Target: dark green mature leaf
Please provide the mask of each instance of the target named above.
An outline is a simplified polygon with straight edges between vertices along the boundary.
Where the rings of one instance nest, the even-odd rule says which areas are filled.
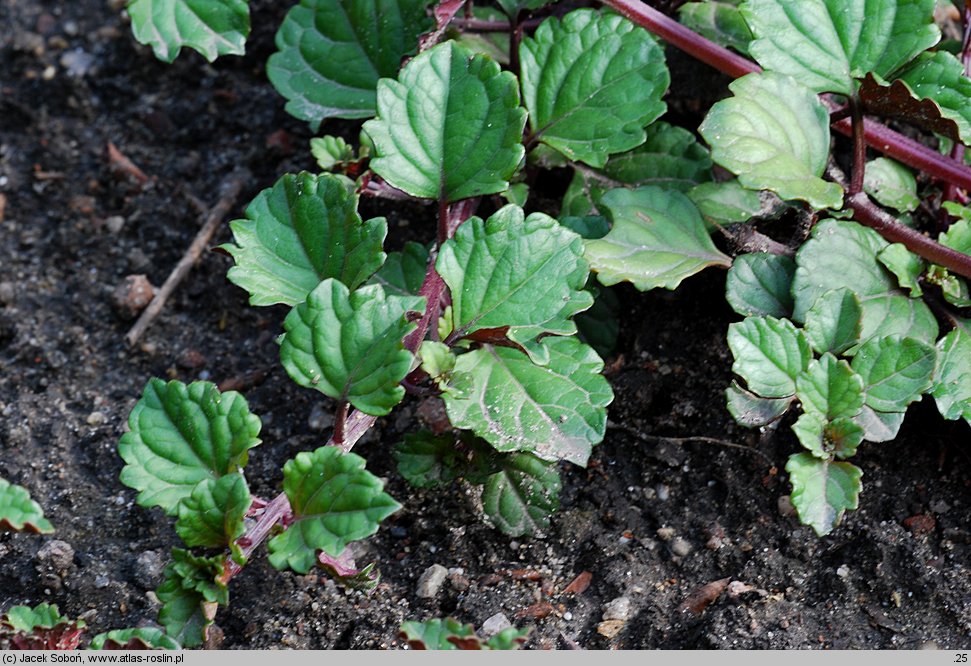
[[[451,202],[470,197],[504,191],[523,157],[522,134],[527,112],[519,105],[519,92],[515,77],[486,56],[474,54],[452,42],[445,42],[419,55],[402,69],[397,80],[383,79],[378,83],[377,118],[366,123],[364,128],[374,143],[375,155],[369,166],[390,184],[414,196]]]
[[[748,389],[759,395],[770,398],[786,398],[796,393],[796,380],[807,368],[812,357],[810,346],[802,331],[798,330],[789,320],[765,316],[747,318],[743,321],[730,324],[728,334],[728,343],[735,359],[732,370],[746,381]]]
[[[228,587],[215,579],[222,573],[223,558],[218,556],[208,558],[196,556],[186,550],[172,549],[173,561],[165,568],[165,581],[155,592],[163,605],[159,615],[159,622],[165,627],[167,635],[186,647],[198,646],[204,642],[219,605],[227,605],[229,601]]]
[[[880,263],[896,276],[898,284],[902,289],[907,289],[911,298],[917,298],[923,295],[919,280],[926,267],[925,261],[917,255],[912,253],[901,243],[892,243],[879,252],[877,256]]]
[[[295,305],[304,301],[310,292],[325,278],[337,278],[352,290],[368,279],[384,262],[383,242],[387,233],[387,223],[383,217],[362,222],[357,210],[357,197],[348,191],[338,177],[326,174],[318,176],[304,172],[284,175],[273,187],[262,191],[246,209],[246,218],[231,222],[235,243],[221,246],[232,255],[237,264],[228,271],[229,279],[250,293],[250,304],[259,306],[280,303]]]
[[[87,649],[94,650],[134,650],[157,649],[179,650],[183,647],[175,640],[165,634],[162,630],[152,627],[142,627],[114,630],[96,635],[92,640]]]
[[[501,457],[498,463],[500,470],[487,478],[483,491],[482,502],[484,513],[499,530],[510,536],[534,535],[548,528],[551,516],[559,507],[560,478],[556,464],[543,461],[529,454],[511,454]]]
[[[936,402],[938,409],[944,418],[952,420],[963,418],[971,423],[971,320],[958,320],[956,327],[940,340],[937,345],[938,356],[939,360],[935,379],[931,392]]]
[[[583,239],[544,214],[535,213],[527,217],[519,207],[508,204],[485,221],[474,216],[459,227],[454,237],[442,245],[436,264],[437,271],[449,287],[452,298],[452,337],[456,339],[483,329],[507,328],[506,337],[538,353],[536,338],[545,333],[569,335],[577,331],[572,316],[593,304],[592,294],[582,289],[590,271],[583,257]]]
[[[919,54],[918,58],[899,74],[898,79],[906,84],[917,99],[929,99],[936,104],[942,117],[955,123],[962,142],[966,143],[971,142],[971,79],[965,76],[963,63],[951,54],[941,50]]]
[[[194,49],[211,62],[221,55],[241,55],[245,53],[245,42],[250,30],[250,20],[247,0],[129,0],[127,10],[131,18],[133,34],[139,42],[150,45],[158,59],[170,63],[178,56],[183,46]]]
[[[11,483],[0,477],[0,532],[7,531],[25,531],[38,534],[45,533],[50,533],[54,531],[53,525],[44,516],[42,507],[32,499],[27,489]]]
[[[737,423],[745,427],[752,428],[765,426],[780,418],[788,409],[792,403],[792,398],[763,398],[742,388],[734,379],[726,392],[727,408]]]
[[[311,292],[306,301],[291,310],[284,323],[285,332],[281,344],[281,360],[288,374],[300,385],[317,390],[335,399],[346,401],[364,413],[378,416],[386,414],[404,397],[404,389],[399,384],[411,368],[413,354],[403,347],[403,338],[417,326],[405,317],[407,311],[421,311],[424,306],[424,298],[405,296],[386,296],[381,285],[372,285],[350,292],[346,286],[334,279],[326,279]]]
[[[178,508],[179,517],[175,527],[177,533],[186,545],[192,547],[196,546],[217,548],[230,544],[245,532],[243,520],[252,502],[246,482],[242,474],[232,473],[217,479],[207,478],[202,480],[193,490],[190,496],[182,500]]]
[[[856,344],[860,338],[863,312],[859,299],[850,289],[842,288],[827,292],[821,296],[806,314],[804,331],[810,344],[817,353],[831,352],[839,355]]]
[[[846,361],[838,359],[830,353],[824,353],[820,359],[811,361],[805,372],[796,378],[796,394],[806,412],[813,412],[829,421],[842,417],[851,418],[859,413],[864,403],[864,381],[851,367]]]
[[[386,294],[398,296],[417,296],[426,273],[429,256],[428,248],[420,244],[408,241],[401,252],[390,252],[384,264],[372,277],[368,284],[379,284],[383,286]]]
[[[586,241],[586,257],[601,283],[608,286],[623,281],[629,281],[642,291],[660,287],[674,289],[686,278],[711,265],[729,266],[731,259],[716,249],[707,233],[703,220],[694,205],[683,193],[647,186],[634,190],[618,189],[608,192],[600,202],[608,212],[613,224],[609,233],[601,239]]]
[[[414,433],[405,434],[403,441],[398,443],[393,450],[393,455],[397,463],[398,472],[413,486],[419,488],[442,487],[460,476],[465,462],[457,448],[455,436],[450,434],[437,435],[425,430]]]
[[[220,393],[214,384],[207,382],[195,382],[187,386],[177,381],[167,382],[154,378],[146,386],[142,397],[129,415],[129,432],[123,435],[118,446],[119,453],[126,463],[120,475],[121,483],[140,491],[137,501],[142,507],[160,506],[168,515],[177,516],[179,503],[189,497],[198,483],[207,478],[215,479],[242,469],[248,460],[248,450],[262,442],[258,437],[261,426],[259,418],[250,413],[245,399],[237,392]]]
[[[784,199],[801,199],[818,208],[841,208],[843,191],[838,184],[821,179],[829,155],[830,137],[828,112],[816,94],[787,76],[772,72],[745,75],[728,86],[735,96],[716,103],[709,112],[699,131],[711,147],[714,161],[737,174],[742,186],[757,190],[771,190]]]
[[[894,276],[884,269],[876,256],[889,244],[874,231],[849,221],[830,220],[820,221],[814,228],[811,239],[802,245],[797,255],[797,269],[793,279],[792,290],[795,305],[792,318],[798,322],[804,321],[808,311],[824,293],[834,289],[849,288],[858,296],[863,310],[863,321],[860,339],[863,343],[871,338],[898,335],[930,342],[936,339],[938,330],[937,322],[930,310],[921,300],[910,298],[898,289]]]
[[[863,471],[850,463],[822,460],[809,453],[800,453],[790,456],[786,466],[793,488],[791,499],[802,523],[811,526],[820,537],[831,532],[840,522],[846,509],[857,509]]]
[[[881,204],[902,212],[912,212],[919,206],[920,200],[917,194],[917,186],[915,177],[908,168],[896,161],[883,157],[879,157],[866,164],[864,184],[864,190]]]
[[[764,253],[751,253],[738,256],[733,260],[726,281],[726,298],[728,302],[737,313],[746,316],[764,315],[779,318],[791,315],[793,304],[790,288],[795,268],[795,262],[787,256]]]
[[[702,2],[687,2],[679,8],[679,19],[682,24],[712,41],[726,47],[732,48],[747,55],[750,42],[754,37],[736,3],[709,0]]]
[[[863,409],[853,420],[864,429],[864,440],[871,442],[883,442],[895,439],[905,417],[905,412],[879,412],[864,404]]]
[[[686,192],[695,186],[711,180],[712,163],[707,149],[700,144],[692,133],[681,127],[659,121],[651,124],[645,130],[646,137],[645,142],[631,151],[611,156],[603,167],[603,175],[618,185],[656,185],[663,188]]]
[[[432,25],[424,10],[429,0],[301,0],[300,4],[291,8],[276,35],[277,52],[267,61],[267,75],[274,87],[288,100],[286,110],[296,117],[309,122],[314,132],[327,117],[368,118],[375,114],[375,92],[380,77],[395,77],[403,57],[417,50],[419,35]]]
[[[580,8],[561,18],[549,18],[540,25],[533,37],[525,37],[520,45],[521,81],[524,105],[528,108],[531,135],[575,160],[602,168],[610,154],[627,151],[645,141],[644,127],[658,118],[667,109],[662,99],[670,80],[661,48],[650,34],[619,15],[603,15],[593,10]]]
[[[564,459],[582,466],[586,464],[592,447],[602,440],[606,425],[606,407],[613,399],[612,389],[601,374],[603,362],[591,348],[572,337],[550,336],[540,342],[550,357],[545,367],[534,364],[526,354],[514,349],[487,345],[458,357],[452,385],[443,396],[450,421],[458,428],[471,430],[501,452],[528,452],[550,461]]]
[[[853,80],[871,72],[885,77],[940,40],[940,33],[933,19],[935,0],[746,0],[740,9],[756,38],[749,46],[750,53],[764,68],[792,76],[817,92],[833,92],[849,95],[853,93]]]
[[[312,452],[302,452],[284,465],[284,489],[293,510],[293,520],[286,530],[268,542],[270,564],[279,569],[289,568],[299,573],[306,573],[315,565],[318,549],[333,557],[338,556],[351,541],[362,539],[375,533],[381,521],[402,507],[384,491],[382,481],[365,470],[365,460],[356,454],[346,453],[336,446],[323,446]]]
[[[910,403],[920,399],[921,395],[931,388],[936,362],[936,351],[932,345],[914,339],[891,336],[870,340],[859,349],[852,362],[852,368],[863,378],[866,394],[865,403],[878,412],[904,412]]]

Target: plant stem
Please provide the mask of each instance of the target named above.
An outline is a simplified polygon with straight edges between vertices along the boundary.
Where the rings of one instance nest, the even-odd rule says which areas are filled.
[[[236,542],[244,557],[248,559],[255,550],[267,537],[275,526],[282,521],[284,522],[292,516],[292,509],[285,493],[281,493],[269,502],[255,524],[241,537]],[[242,570],[242,566],[227,556],[224,566],[224,571],[217,579],[223,584],[228,584],[229,580]]]
[[[349,408],[349,403],[345,400],[341,400],[338,404],[335,416],[334,428],[332,438],[334,445],[343,446],[344,443],[345,429]]]
[[[851,197],[863,191],[865,174],[866,160],[865,124],[860,101],[858,95],[852,95],[849,100],[849,104],[851,112],[853,155],[852,173],[848,193]]]

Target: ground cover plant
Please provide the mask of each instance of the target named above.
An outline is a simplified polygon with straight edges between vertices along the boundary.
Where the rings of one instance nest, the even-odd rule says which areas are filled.
[[[559,504],[561,460],[583,466],[604,435],[613,392],[602,375],[619,324],[614,285],[672,289],[707,267],[728,269],[726,299],[743,320],[727,329],[737,380],[726,391],[728,411],[743,426],[772,429],[786,418],[804,452],[791,454],[787,467],[798,518],[822,536],[835,529],[862,489],[860,469],[848,462],[862,443],[893,440],[909,405],[928,393],[946,418],[967,420],[971,394],[967,335],[968,213],[960,203],[969,170],[959,163],[966,102],[961,60],[936,47],[933,2],[900,2],[877,22],[863,10],[847,25],[824,2],[804,3],[796,20],[781,10],[785,2],[688,3],[680,11],[685,23],[757,59],[765,71],[642,6],[610,3],[628,19],[602,9],[506,3],[491,9],[451,4],[387,3],[388,22],[362,3],[303,1],[286,16],[267,67],[290,112],[316,130],[330,118],[365,119],[358,145],[328,134],[310,144],[320,172],[287,174],[257,196],[232,228],[230,280],[248,292],[251,306],[289,306],[279,334],[280,362],[295,383],[332,399],[335,426],[325,446],[299,453],[283,465],[283,492],[271,500],[252,496],[243,472],[264,430],[242,395],[207,382],[149,381],[120,442],[123,483],[139,491],[137,503],[169,514],[186,549],[174,549],[158,596],[167,637],[188,646],[203,644],[218,608],[229,604],[229,583],[265,541],[272,566],[305,574],[317,568],[351,589],[374,589],[380,562],[360,566],[349,556],[351,543],[371,535],[400,507],[351,448],[408,394],[441,397],[449,421],[436,432],[412,432],[392,449],[401,475],[418,488],[446,487],[458,478],[481,488],[481,513],[498,529],[516,538],[544,532]],[[209,57],[240,52],[248,28],[245,2],[206,3],[206,12],[183,13],[192,2],[134,2],[129,6],[136,35],[170,61],[185,44]],[[661,44],[637,23],[740,78],[708,113],[698,132],[661,121],[670,77]],[[359,197],[427,203],[438,223],[433,234],[385,253],[388,221],[360,215]],[[471,627],[443,620],[401,627],[408,641],[441,647],[480,644]],[[891,112],[953,141],[952,159],[938,155],[862,116]],[[569,174],[561,201],[538,200],[536,183],[552,173]],[[812,55],[791,63],[789,53],[837,52],[856,27],[860,43],[828,63]],[[483,644],[514,648],[526,635],[509,629]],[[866,157],[868,139],[901,162]],[[851,133],[847,145],[832,141],[830,123]],[[937,243],[914,230],[937,224]],[[920,184],[902,163],[925,169]]]

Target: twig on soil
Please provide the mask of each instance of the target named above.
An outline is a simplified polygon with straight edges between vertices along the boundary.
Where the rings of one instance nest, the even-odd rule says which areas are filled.
[[[148,306],[126,335],[126,340],[130,346],[134,345],[164,307],[167,300],[179,284],[187,275],[206,247],[225,216],[234,204],[244,185],[251,177],[247,170],[243,169],[234,172],[225,179],[220,187],[221,196],[218,202],[210,209],[203,225],[183,257],[176,266]]]
[[[608,421],[607,427],[612,429],[621,431],[647,442],[669,443],[680,445],[694,443],[708,443],[730,448],[740,449],[759,456],[771,465],[774,461],[767,455],[752,447],[716,438],[704,436],[672,437],[646,434],[633,427]]]

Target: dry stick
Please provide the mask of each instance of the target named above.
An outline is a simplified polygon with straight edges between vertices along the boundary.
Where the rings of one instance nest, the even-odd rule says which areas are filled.
[[[608,421],[608,427],[615,430],[619,430],[633,436],[638,439],[649,442],[660,442],[681,445],[691,443],[704,443],[713,444],[725,447],[738,449],[758,455],[771,465],[773,461],[769,456],[755,448],[716,438],[704,436],[672,437],[646,434],[632,427]]]
[[[126,335],[126,339],[130,347],[134,345],[164,307],[168,298],[189,272],[211,240],[216,230],[235,202],[244,184],[252,177],[246,169],[233,171],[220,186],[220,199],[209,212],[202,227],[186,252],[142,314]]]

